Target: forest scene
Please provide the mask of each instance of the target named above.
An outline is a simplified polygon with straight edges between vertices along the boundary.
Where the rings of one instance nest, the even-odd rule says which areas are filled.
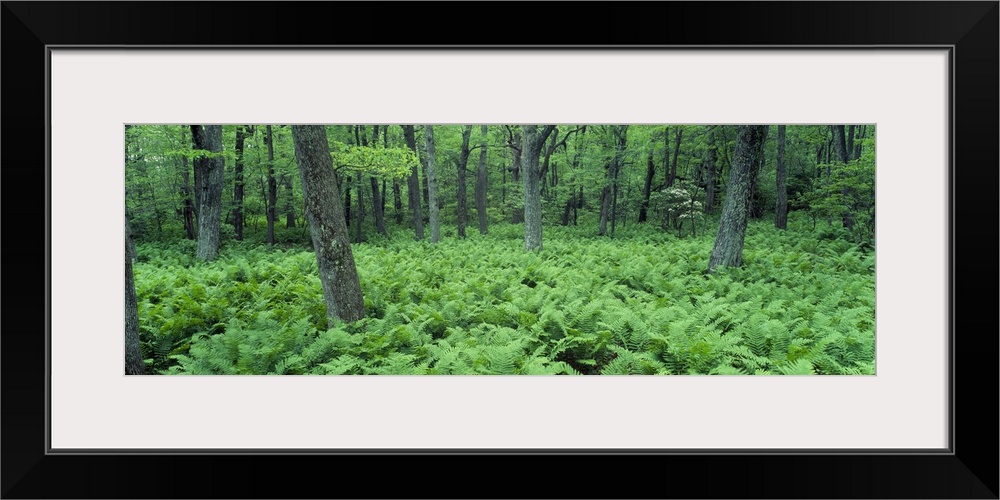
[[[262,375],[281,374],[354,375],[874,375],[875,365],[875,125],[681,125],[675,124],[489,125],[287,125],[125,125],[125,374]]]

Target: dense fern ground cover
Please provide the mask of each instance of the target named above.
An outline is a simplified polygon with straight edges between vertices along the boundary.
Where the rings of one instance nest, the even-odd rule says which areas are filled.
[[[207,264],[194,261],[194,242],[139,244],[135,272],[143,353],[150,373],[177,374],[874,374],[875,361],[874,257],[823,225],[814,230],[804,221],[780,232],[768,222],[750,223],[742,267],[704,274],[714,235],[711,226],[696,237],[679,238],[650,224],[621,227],[614,238],[596,237],[590,227],[546,227],[541,253],[524,253],[522,225],[492,225],[488,236],[471,233],[467,239],[445,238],[439,245],[415,241],[405,228],[397,228],[394,237],[353,245],[368,315],[363,321],[327,327],[322,292],[310,246],[274,247],[226,244],[218,260]]]

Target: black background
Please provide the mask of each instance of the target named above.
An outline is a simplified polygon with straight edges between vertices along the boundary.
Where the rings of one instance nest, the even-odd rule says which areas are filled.
[[[998,166],[998,93],[998,2],[859,2],[557,3],[543,8],[539,3],[424,3],[230,2],[2,2],[2,164],[6,181],[4,261],[29,275],[5,290],[2,344],[2,494],[4,498],[337,498],[341,497],[790,498],[998,498],[998,322],[997,318]],[[953,249],[954,454],[908,456],[855,453],[804,455],[647,455],[518,453],[479,455],[426,454],[308,455],[147,454],[45,455],[45,332],[47,272],[45,218],[47,212],[45,82],[46,45],[249,45],[443,45],[464,44],[539,45],[556,44],[623,45],[896,45],[903,46],[954,45],[954,145],[952,225]],[[190,425],[207,417],[192,415]]]

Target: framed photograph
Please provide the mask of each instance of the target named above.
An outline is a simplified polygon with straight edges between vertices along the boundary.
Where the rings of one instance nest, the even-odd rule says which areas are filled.
[[[10,324],[4,340],[3,497],[303,497],[325,481],[289,480],[314,463],[354,476],[376,467],[393,480],[375,485],[337,483],[327,496],[412,496],[891,497],[994,498],[998,496],[996,426],[996,417],[997,319],[973,304],[996,298],[995,270],[975,256],[997,245],[998,2],[832,3],[669,3],[620,6],[574,5],[584,21],[552,23],[553,42],[508,43],[509,20],[482,29],[471,19],[498,19],[495,4],[461,6],[469,26],[442,38],[446,7],[336,3],[334,20],[316,3],[114,3],[4,2],[5,161],[12,186],[44,185],[46,197],[25,194],[8,205],[14,244],[35,240],[42,249],[18,250],[16,269],[44,268],[41,290],[8,298]],[[225,133],[262,135],[264,124],[495,125],[549,124],[594,126],[631,125],[644,137],[671,140],[659,127],[686,127],[703,142],[739,125],[788,125],[793,137],[854,123],[877,131],[877,140],[851,132],[873,150],[875,201],[870,208],[875,275],[874,360],[804,366],[756,357],[758,377],[749,363],[683,369],[692,375],[614,376],[628,371],[597,355],[539,359],[532,369],[601,376],[124,376],[122,269],[126,128],[142,131],[161,125],[226,124]],[[206,373],[208,365],[168,355],[173,344],[145,362],[163,373]],[[528,489],[505,475],[559,469],[562,463],[586,472]],[[463,494],[444,478],[480,473],[483,492]],[[665,209],[667,230],[683,229],[682,212]],[[587,477],[625,478],[651,464],[655,475],[593,483]],[[645,373],[675,373],[660,354]],[[250,373],[290,372],[286,359]],[[766,376],[800,370],[831,376]],[[432,151],[434,128],[417,133]],[[488,364],[479,373],[508,373]],[[596,33],[614,33],[612,46]]]

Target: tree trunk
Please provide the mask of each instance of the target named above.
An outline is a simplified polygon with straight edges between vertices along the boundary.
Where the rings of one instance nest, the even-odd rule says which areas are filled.
[[[244,167],[243,156],[245,141],[246,126],[242,125],[236,125],[235,153],[234,203],[233,216],[233,222],[235,237],[237,241],[243,241],[243,232],[244,220],[243,213],[244,191],[244,177],[243,173]]]
[[[357,208],[355,217],[356,235],[356,243],[362,243],[362,224],[364,216],[363,199],[363,177],[359,172],[357,176],[357,183],[356,187],[357,191]]]
[[[136,290],[134,285],[133,264],[135,257],[134,248],[130,243],[130,224],[127,213],[124,220],[126,237],[125,244],[125,276],[124,280],[125,294],[125,375],[144,375],[144,362],[142,358],[140,347],[140,340]]]
[[[786,167],[785,163],[786,129],[786,125],[778,125],[776,170],[776,187],[777,193],[775,226],[779,229],[786,229],[787,225],[787,210]]]
[[[429,221],[431,234],[430,241],[435,244],[440,241],[440,232],[438,188],[436,170],[436,155],[433,131],[433,127],[429,125],[424,125],[425,138],[427,153],[427,179],[428,191]]]
[[[194,210],[190,182],[187,157],[181,156],[183,212],[185,232],[187,239],[194,240],[196,236],[195,231]]]
[[[524,202],[525,240],[525,251],[542,251],[542,223],[539,161],[541,154],[541,150],[547,139],[554,129],[555,125],[547,125],[540,132],[536,125],[524,125],[522,129],[523,137],[520,167],[525,170],[520,173],[523,182]]]
[[[403,214],[402,204],[401,197],[401,188],[398,180],[393,179],[393,184],[394,212],[395,220],[397,225],[402,224]]]
[[[469,143],[472,129],[472,125],[467,125],[463,128],[462,143],[458,167],[457,204],[457,210],[458,238],[466,238],[467,208],[466,175],[467,164],[470,154]]]
[[[268,163],[267,180],[268,193],[267,214],[267,243],[273,245],[275,241],[274,228],[276,216],[277,184],[275,177],[274,164],[274,159],[273,138],[271,125],[266,125],[266,132],[267,158]]]
[[[854,148],[855,136],[855,125],[848,125],[845,136],[846,142],[846,153],[849,161],[854,159],[853,154],[855,147]]]
[[[475,201],[479,225],[480,234],[487,234],[488,230],[488,224],[486,195],[488,186],[487,163],[487,139],[488,129],[486,125],[481,125],[481,133],[482,135],[480,156],[477,171],[477,175],[475,191]]]
[[[845,125],[833,125],[834,143],[837,150],[838,159],[845,165],[851,160],[849,150],[846,141]],[[844,210],[842,216],[842,225],[849,230],[853,230],[854,224],[853,214],[848,210]],[[841,188],[841,193],[846,199],[850,199],[850,191],[847,187]]]
[[[667,184],[667,187],[672,187],[677,177],[677,165],[682,138],[684,130],[682,126],[678,126],[675,136],[675,140],[672,164],[671,165],[670,173]]]
[[[857,140],[855,142],[853,153],[853,159],[860,159],[862,154],[863,140],[866,136],[867,127],[866,125],[862,125],[859,130],[860,130]]]
[[[353,176],[348,175],[344,184],[344,205],[345,223],[349,228],[351,225],[351,213],[352,209],[351,196],[351,191],[353,184]]]
[[[522,165],[523,161],[522,157],[523,153],[523,145],[521,151],[513,150],[513,159],[510,169],[512,182],[516,183],[521,182],[522,173]],[[512,208],[512,212],[511,223],[524,223],[524,207],[520,208]],[[523,141],[521,134],[516,135],[514,140],[519,142],[519,143]]]
[[[647,221],[647,212],[650,200],[652,181],[655,174],[655,167],[653,159],[652,149],[647,156],[647,170],[643,188],[643,199],[641,203],[638,219],[638,222],[643,223]]]
[[[627,126],[612,126],[612,132],[615,143],[615,152],[608,166],[606,176],[607,182],[602,190],[601,205],[599,224],[599,235],[607,235],[607,225],[609,217],[611,218],[613,236],[615,221],[613,211],[617,196],[617,183],[625,146],[626,142]]]
[[[200,199],[198,241],[196,253],[197,258],[204,261],[211,261],[218,257],[220,242],[221,206],[224,161],[221,155],[222,149],[222,127],[218,125],[192,125],[191,128],[196,149],[206,151],[214,156],[210,157],[203,156],[194,160],[194,167],[196,172],[200,172],[200,178],[202,182]]]
[[[373,208],[376,224],[376,230],[380,235],[387,236],[387,232],[385,226],[383,209],[384,209],[383,199],[379,190],[378,180],[374,177],[370,177],[370,182],[373,195]]]
[[[295,228],[295,222],[294,200],[293,191],[293,181],[291,176],[283,175],[284,186],[286,194],[286,202],[285,206],[286,220],[286,228]]]
[[[738,126],[736,149],[733,156],[728,185],[718,232],[708,264],[708,272],[712,272],[719,265],[737,267],[742,264],[742,254],[752,195],[758,174],[763,143],[767,126]]]
[[[424,237],[423,222],[423,218],[420,198],[421,184],[418,173],[418,168],[415,164],[411,170],[411,174],[408,179],[408,203],[412,216],[416,239],[421,241]],[[403,125],[402,127],[406,144],[414,153],[419,155],[416,145],[414,125]]]
[[[670,145],[669,126],[664,127],[664,187],[671,187],[670,170]]]
[[[347,226],[341,210],[339,191],[334,173],[324,126],[308,126],[292,126],[296,158],[299,168],[306,208],[306,215],[315,252],[327,310],[328,323],[332,328],[335,317],[345,321],[353,321],[363,318],[365,314],[363,297],[357,272],[347,233]]]
[[[716,187],[717,164],[718,158],[715,142],[715,131],[713,125],[708,132],[708,158],[705,166],[706,174],[706,200],[704,210],[705,214],[711,214],[714,210]]]

